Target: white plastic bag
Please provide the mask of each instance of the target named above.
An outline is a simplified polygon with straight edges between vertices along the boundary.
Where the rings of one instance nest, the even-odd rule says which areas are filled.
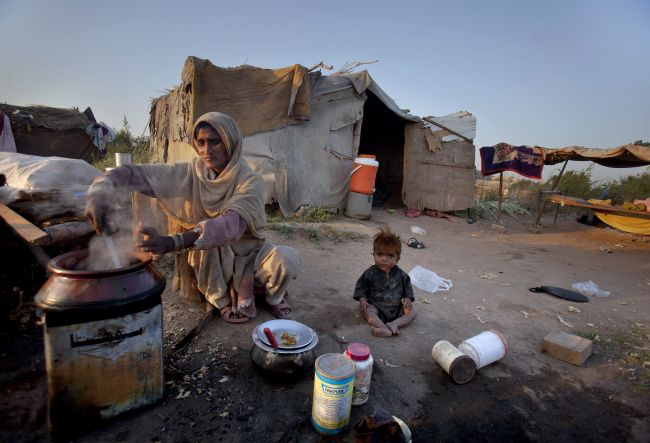
[[[410,231],[411,229],[411,232],[418,235],[425,236],[427,235],[426,231],[424,229],[417,226],[411,226]]]
[[[432,293],[440,291],[447,291],[453,287],[452,281],[441,277],[434,272],[417,265],[409,272],[409,276],[413,285],[422,290]]]
[[[601,297],[605,297],[609,296],[610,292],[606,291],[600,289],[597,284],[590,280],[590,281],[576,283],[571,286],[576,291],[584,295],[590,296]]]

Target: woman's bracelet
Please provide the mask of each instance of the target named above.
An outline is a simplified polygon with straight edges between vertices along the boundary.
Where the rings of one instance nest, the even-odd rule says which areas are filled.
[[[176,252],[180,252],[184,250],[185,248],[185,242],[183,237],[181,233],[178,234],[170,236],[173,242],[174,246],[174,251]]]
[[[176,235],[172,235],[170,236],[173,242],[173,249],[174,251],[178,251],[179,245],[179,243]]]

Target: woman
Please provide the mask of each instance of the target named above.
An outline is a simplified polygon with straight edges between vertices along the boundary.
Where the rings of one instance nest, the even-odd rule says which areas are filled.
[[[195,123],[193,131],[193,146],[199,156],[190,162],[170,165],[162,164],[124,165],[114,169],[95,181],[88,190],[86,213],[99,234],[105,226],[109,203],[117,188],[124,187],[157,198],[170,223],[170,231],[179,233],[164,237],[151,227],[138,227],[144,238],[137,245],[142,251],[151,253],[155,257],[173,251],[177,251],[175,285],[185,296],[197,289],[211,305],[219,309],[223,318],[231,322],[241,322],[255,316],[254,287],[264,291],[266,301],[275,317],[282,318],[288,316],[291,310],[285,299],[288,282],[296,277],[300,262],[297,251],[289,247],[273,245],[265,241],[260,232],[266,223],[263,198],[263,179],[249,168],[242,158],[242,135],[235,122],[225,114],[213,112],[202,115]]]

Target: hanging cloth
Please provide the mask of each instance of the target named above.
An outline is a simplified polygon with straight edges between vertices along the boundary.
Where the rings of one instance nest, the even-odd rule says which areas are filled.
[[[525,146],[513,146],[506,143],[500,143],[493,146],[483,147],[480,150],[482,173],[483,176],[491,175],[505,171],[511,171],[532,179],[541,179],[544,162],[544,152],[542,148]]]
[[[9,117],[5,113],[0,112],[0,152],[17,152],[15,141],[11,128]]]

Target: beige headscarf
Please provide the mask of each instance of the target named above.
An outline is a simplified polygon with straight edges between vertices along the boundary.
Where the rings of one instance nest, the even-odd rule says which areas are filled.
[[[161,174],[160,165],[141,165],[140,169],[156,195],[160,200],[167,215],[186,229],[191,229],[200,221],[217,216],[227,211],[234,211],[242,217],[254,237],[261,238],[259,231],[266,223],[263,198],[263,181],[260,176],[253,172],[242,158],[242,135],[236,123],[227,115],[215,111],[202,115],[194,125],[193,135],[199,123],[206,122],[220,134],[231,160],[224,170],[214,179],[210,179],[211,174],[199,157],[193,158],[189,164],[166,165],[169,170]]]

